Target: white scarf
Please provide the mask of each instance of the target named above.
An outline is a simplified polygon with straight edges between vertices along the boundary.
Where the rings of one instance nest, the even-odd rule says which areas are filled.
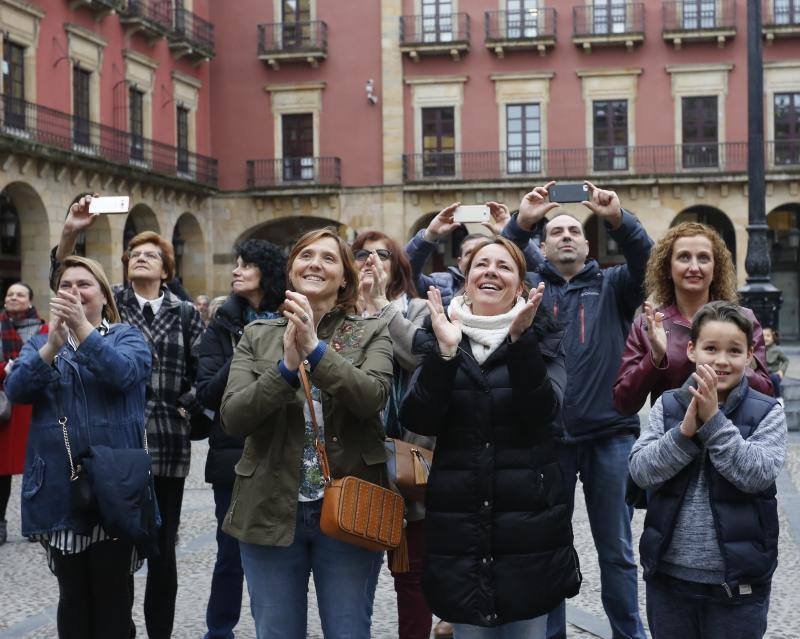
[[[456,296],[452,300],[447,311],[452,318],[453,310],[461,323],[462,333],[469,338],[473,356],[480,366],[499,346],[505,339],[509,332],[510,325],[525,305],[525,301],[522,297],[518,298],[514,307],[504,314],[488,316],[474,315],[470,306],[465,303],[463,296]]]

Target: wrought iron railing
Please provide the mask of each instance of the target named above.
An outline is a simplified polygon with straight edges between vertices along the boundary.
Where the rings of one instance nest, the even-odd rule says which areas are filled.
[[[400,45],[434,45],[462,43],[468,43],[470,39],[470,18],[468,14],[462,13],[454,13],[441,15],[408,15],[400,17]]]
[[[120,14],[125,17],[133,17],[140,18],[158,30],[165,32],[170,31],[173,27],[173,4],[172,0],[127,0],[126,6],[120,10]]]
[[[287,186],[337,186],[341,184],[341,160],[337,157],[287,157],[276,159],[272,158],[268,159],[248,160],[246,164],[247,168],[247,187],[251,189],[256,188],[269,188]]]
[[[517,11],[485,11],[485,37],[486,41],[494,42],[534,40],[542,38],[553,38],[556,34],[556,10],[551,7]]]
[[[309,21],[305,22],[290,22],[258,24],[258,55],[264,55],[277,53],[306,52],[327,52],[327,24],[322,21]]]
[[[669,0],[662,3],[662,18],[663,30],[667,32],[682,31],[698,31],[728,29],[733,29],[736,25],[736,0],[702,0],[689,2],[682,0]]]
[[[96,5],[103,7],[114,10],[120,10],[124,4],[124,0],[88,0],[91,4]]]
[[[214,56],[214,28],[212,23],[181,7],[176,6],[175,11],[175,18],[173,32],[171,39],[182,40],[186,42],[196,49],[204,52],[211,56]]]
[[[792,27],[800,27],[800,0],[763,0],[762,9],[762,22],[764,26],[769,28]]]
[[[724,173],[747,173],[747,142],[699,144],[601,147],[597,148],[545,149],[536,148],[519,151],[501,151],[407,154],[403,159],[405,182],[512,180],[516,178],[537,177],[578,179],[594,175],[638,176],[683,174],[690,172],[719,174]],[[767,166],[773,170],[800,171],[800,138],[793,140],[767,142],[765,146]]]
[[[16,99],[6,95],[1,95],[2,107],[0,111],[0,135],[24,142],[40,144],[87,156],[148,170],[161,174],[188,179],[210,186],[217,186],[217,159],[196,154],[184,149],[168,145],[50,108]]]
[[[644,34],[645,26],[645,4],[641,2],[619,4],[602,4],[573,7],[573,37],[608,36],[635,35]]]

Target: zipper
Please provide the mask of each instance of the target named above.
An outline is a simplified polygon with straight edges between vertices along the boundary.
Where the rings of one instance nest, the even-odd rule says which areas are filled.
[[[585,321],[584,306],[585,305],[581,304],[580,309],[580,341],[582,345],[585,341]]]
[[[228,523],[232,525],[232,521],[234,513],[238,500],[238,494],[237,496],[233,501],[230,511],[228,515]]]
[[[721,585],[725,592],[728,597],[728,598],[732,598],[733,596],[732,590],[726,582],[722,582],[722,584]]]

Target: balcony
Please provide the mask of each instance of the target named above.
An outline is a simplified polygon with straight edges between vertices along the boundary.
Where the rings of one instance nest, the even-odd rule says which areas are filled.
[[[124,4],[124,0],[70,0],[69,5],[71,10],[75,10],[79,8],[85,8],[92,12],[98,21],[109,15],[122,9]]]
[[[800,37],[800,0],[764,0],[762,6],[762,18],[763,32],[768,44],[777,38]]]
[[[174,26],[168,37],[170,50],[174,52],[177,59],[184,57],[198,61],[213,58],[215,53],[214,44],[214,28],[212,24],[193,13],[181,7],[176,7]]]
[[[274,70],[279,70],[281,62],[306,62],[312,67],[317,67],[320,61],[327,57],[327,37],[328,31],[327,24],[322,21],[270,23],[258,25],[258,58],[268,63]]]
[[[733,38],[736,33],[736,5],[735,0],[671,0],[663,3],[662,8],[663,23],[662,34],[664,40],[671,41],[676,49],[680,49],[684,42],[697,41],[716,41],[720,47],[724,47],[727,40]]]
[[[121,24],[125,27],[127,34],[141,33],[151,44],[160,38],[165,36],[173,29],[173,7],[172,0],[127,0],[126,6],[119,11]]]
[[[459,60],[461,55],[469,51],[470,29],[470,16],[463,13],[455,13],[444,15],[409,15],[400,17],[400,51],[407,53],[414,63],[419,61],[420,56],[450,55],[455,60]]]
[[[519,50],[537,50],[540,55],[545,55],[548,47],[554,47],[556,42],[556,12],[554,8],[542,8],[523,11],[485,11],[485,41],[486,47],[494,52],[498,58],[503,58],[506,51]]]
[[[648,179],[652,176],[698,176],[747,173],[747,142],[742,142],[725,143],[558,149],[535,149],[524,152],[483,151],[479,152],[409,154],[403,156],[404,182],[412,184],[451,182],[479,182],[517,181],[529,184],[532,180],[567,179],[579,180],[592,176],[601,176],[615,179]],[[800,173],[800,139],[766,143],[767,170]]]
[[[87,159],[103,160],[115,164],[155,173],[174,178],[195,182],[208,187],[217,187],[217,160],[158,142],[46,107],[6,96],[0,96],[2,103],[0,110],[0,141],[3,145],[20,146],[27,152],[53,157],[53,151],[66,153],[81,166],[87,165]]]
[[[286,157],[288,158],[248,160],[246,164],[247,168],[247,189],[267,189],[315,187],[339,187],[341,183],[341,160],[337,157]]]
[[[577,6],[573,8],[573,43],[589,52],[593,46],[618,46],[623,45],[630,50],[637,44],[644,40],[645,24],[645,6],[643,2],[621,4]]]

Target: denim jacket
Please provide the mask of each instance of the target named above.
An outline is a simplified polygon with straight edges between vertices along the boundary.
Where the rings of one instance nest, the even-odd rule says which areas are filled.
[[[5,390],[11,402],[33,405],[22,487],[22,534],[29,535],[66,530],[87,534],[95,523],[71,506],[69,482],[70,468],[59,418],[65,415],[73,459],[77,458],[92,445],[103,445],[115,448],[137,448],[143,445],[144,419],[146,381],[149,377],[151,365],[150,351],[139,330],[129,325],[113,323],[105,336],[94,330],[75,350],[66,342],[51,365],[45,364],[38,352],[48,335],[34,335],[25,346],[5,382]]]

